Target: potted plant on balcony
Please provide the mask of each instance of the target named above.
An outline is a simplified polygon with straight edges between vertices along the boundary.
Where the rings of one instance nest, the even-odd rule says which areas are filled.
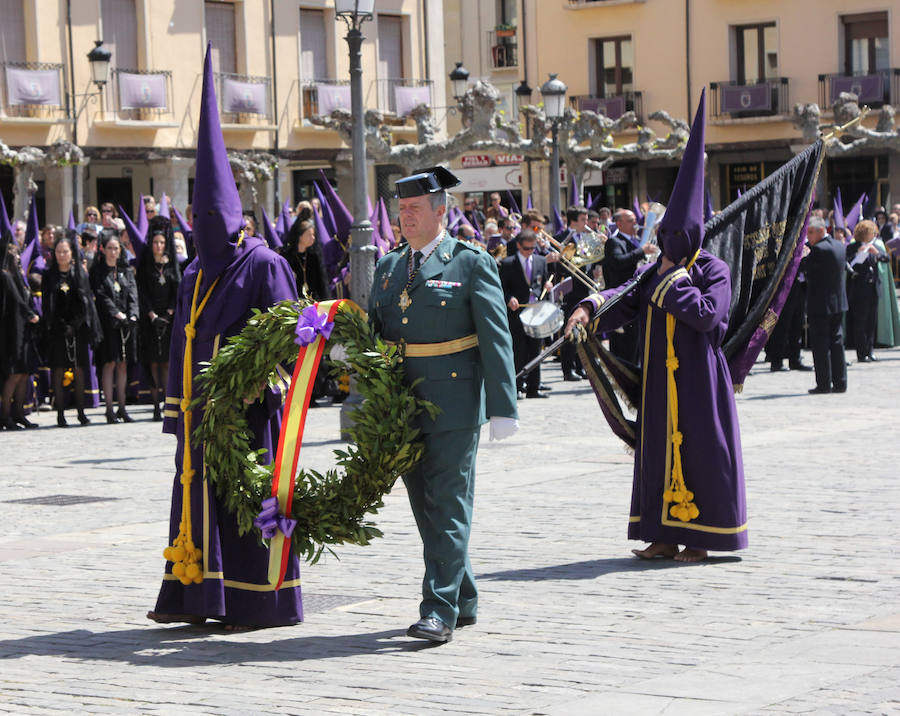
[[[495,33],[497,37],[513,37],[516,32],[516,24],[499,24],[495,26]]]

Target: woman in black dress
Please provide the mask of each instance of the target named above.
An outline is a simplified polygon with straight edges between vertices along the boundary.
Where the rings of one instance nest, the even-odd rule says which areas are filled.
[[[91,423],[84,411],[85,372],[91,369],[89,346],[100,340],[99,327],[92,291],[80,259],[73,231],[55,241],[49,265],[42,278],[41,290],[47,364],[51,368],[57,413],[57,424],[61,427],[68,427],[64,414],[66,381],[74,382],[74,400],[79,423],[85,425]]]
[[[136,330],[139,311],[136,284],[133,270],[125,261],[118,237],[115,232],[104,231],[101,240],[101,252],[96,258],[91,270],[90,278],[102,329],[103,339],[97,350],[97,362],[102,368],[102,387],[106,404],[106,419],[108,423],[134,422],[125,410],[128,367],[134,363],[136,355]],[[113,412],[113,387],[114,378],[119,411]]]
[[[2,354],[0,358],[0,376],[2,380],[2,402],[0,406],[0,428],[10,430],[17,430],[25,427],[32,428],[38,426],[25,418],[22,402],[25,383],[36,362],[31,326],[40,320],[32,308],[31,293],[26,284],[22,272],[17,249],[9,233],[0,240],[0,323]]]
[[[311,207],[302,210],[285,236],[281,254],[288,262],[295,275],[297,291],[301,299],[316,301],[329,299],[328,282],[320,243],[316,239],[314,223],[311,219]],[[338,398],[339,392],[334,381],[330,375],[330,362],[324,355],[314,385],[309,407],[318,407],[316,400],[330,395],[334,398]]]
[[[298,294],[300,297],[317,301],[329,298],[327,275],[324,266],[321,245],[316,238],[314,224],[308,212],[302,212],[293,223],[284,240],[284,245],[281,250],[282,255],[287,261],[295,274]]]
[[[137,272],[137,285],[140,311],[139,328],[139,350],[142,364],[150,378],[154,421],[162,421],[159,390],[165,391],[168,380],[168,366],[173,314],[175,309],[181,276],[179,265],[175,255],[171,224],[163,217],[156,217],[150,224],[150,251],[144,251]]]

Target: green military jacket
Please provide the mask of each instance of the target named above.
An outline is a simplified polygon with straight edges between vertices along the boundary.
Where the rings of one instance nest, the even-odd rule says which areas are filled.
[[[414,390],[417,395],[437,405],[442,411],[433,419],[423,413],[419,419],[419,428],[425,433],[479,426],[491,416],[517,418],[513,352],[503,295],[496,264],[493,258],[482,250],[458,241],[445,232],[443,240],[422,265],[407,292],[412,303],[403,312],[400,307],[400,296],[408,280],[409,245],[398,247],[378,260],[369,305],[369,317],[376,331],[386,340],[411,344],[434,344],[477,334],[478,346],[452,354],[424,357],[404,357],[405,379],[409,384],[420,377],[424,379]]]

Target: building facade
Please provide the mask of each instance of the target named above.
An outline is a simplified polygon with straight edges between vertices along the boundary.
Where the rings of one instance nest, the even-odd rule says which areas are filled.
[[[667,128],[647,118],[658,109],[689,122],[703,87],[708,91],[707,143],[709,184],[715,207],[721,208],[807,146],[800,129],[791,123],[793,105],[819,104],[823,124],[832,120],[832,102],[842,91],[853,91],[874,110],[864,125],[874,129],[882,104],[900,105],[900,15],[894,3],[878,0],[615,0],[446,0],[447,66],[462,60],[473,79],[485,79],[500,88],[510,111],[515,111],[515,90],[523,81],[535,90],[530,100],[540,102],[539,87],[554,72],[568,85],[568,98],[574,108],[603,112],[613,119],[632,109],[639,121],[663,135]],[[846,202],[866,191],[880,206],[900,201],[900,153],[874,149],[826,161],[818,190],[819,203],[827,206],[839,186]],[[675,179],[677,161],[624,162],[587,176],[584,188],[611,206],[630,206],[633,198],[666,201]],[[473,192],[508,189],[522,196],[531,191],[537,205],[547,211],[547,162],[523,162],[519,173],[509,171],[508,158],[474,157],[456,163],[471,179],[467,188]],[[635,141],[636,130],[617,136],[619,143]],[[481,163],[477,171],[464,167]]]
[[[337,132],[314,125],[309,119],[334,107],[349,107],[349,60],[345,25],[335,15],[333,0],[89,0],[0,0],[3,40],[0,73],[0,140],[13,149],[29,146],[47,148],[60,139],[81,147],[86,159],[78,166],[40,165],[34,168],[40,222],[63,223],[72,208],[78,221],[84,206],[110,200],[134,212],[140,195],[168,196],[180,210],[190,202],[204,51],[208,41],[212,46],[223,132],[228,150],[270,154],[276,167],[272,181],[264,182],[258,200],[271,214],[282,200],[308,199],[321,169],[350,197],[350,154]],[[400,141],[415,141],[414,126],[404,118],[406,97],[426,97],[432,105],[445,95],[443,14],[440,0],[377,0],[374,18],[363,26],[362,66],[365,106],[383,112]],[[99,39],[113,54],[107,83],[99,88],[91,79],[92,67],[86,56]],[[0,190],[20,218],[28,198],[15,190],[18,168],[1,165]],[[394,167],[370,166],[370,194],[398,174]]]

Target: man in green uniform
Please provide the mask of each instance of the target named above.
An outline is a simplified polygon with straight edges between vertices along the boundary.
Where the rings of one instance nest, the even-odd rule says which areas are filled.
[[[441,409],[435,418],[423,414],[419,419],[425,447],[422,462],[403,479],[423,543],[425,567],[419,621],[409,627],[408,635],[440,643],[451,640],[453,628],[476,623],[477,591],[468,553],[474,491],[474,472],[481,425],[490,418],[491,439],[503,439],[518,429],[512,344],[496,262],[481,249],[454,239],[444,229],[448,189],[461,182],[446,169],[434,166],[397,182],[401,230],[408,243],[388,253],[377,263],[368,314],[377,332],[386,340],[403,344],[406,382],[422,379],[414,391]]]

